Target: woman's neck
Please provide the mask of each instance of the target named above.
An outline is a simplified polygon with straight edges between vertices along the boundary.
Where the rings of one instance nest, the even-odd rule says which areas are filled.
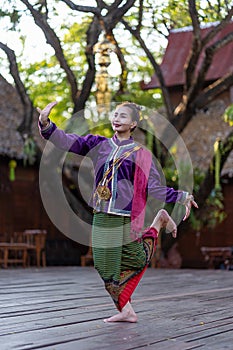
[[[117,136],[117,137],[119,141],[129,140],[131,136],[131,134],[129,133],[118,133],[117,131],[115,135]]]

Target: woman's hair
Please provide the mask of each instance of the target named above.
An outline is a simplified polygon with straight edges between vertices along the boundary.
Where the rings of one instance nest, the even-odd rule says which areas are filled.
[[[122,106],[130,108],[132,112],[131,114],[133,122],[134,121],[135,121],[139,122],[141,117],[141,112],[140,114],[142,107],[132,102],[127,102],[127,101],[122,103],[117,107],[121,107]]]

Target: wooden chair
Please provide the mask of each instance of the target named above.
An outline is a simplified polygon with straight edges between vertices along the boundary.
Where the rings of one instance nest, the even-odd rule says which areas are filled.
[[[8,268],[8,264],[22,264],[24,268],[25,266],[26,268],[27,256],[27,244],[21,243],[5,242],[1,242],[0,245],[0,263],[3,263],[3,268]]]
[[[39,267],[46,267],[46,252],[45,248],[46,244],[46,238],[47,232],[46,230],[34,229],[28,229],[23,232],[23,234],[25,243],[28,245],[28,253],[29,265],[31,264],[31,260],[30,260],[33,256],[34,254],[36,257],[36,266]]]
[[[13,236],[12,237],[12,242],[14,242],[26,244],[27,248],[27,264],[28,266],[32,265],[32,259],[35,258],[37,267],[46,266],[46,253],[45,249],[46,241],[46,236],[47,232],[46,230],[34,229],[30,229],[20,232],[14,232]]]
[[[84,266],[93,265],[93,258],[92,251],[92,247],[90,246],[86,254],[81,256],[81,266]]]

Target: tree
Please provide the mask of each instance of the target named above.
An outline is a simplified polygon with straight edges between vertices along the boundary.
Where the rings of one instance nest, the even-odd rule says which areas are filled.
[[[121,68],[121,74],[119,78],[118,91],[113,95],[117,99],[124,99],[128,89],[130,60],[142,52],[151,65],[150,72],[154,71],[157,75],[160,82],[163,100],[166,110],[167,118],[176,128],[178,132],[182,131],[191,119],[196,109],[205,106],[218,94],[233,85],[233,72],[215,82],[215,84],[204,87],[205,76],[216,52],[233,40],[233,33],[228,35],[219,41],[214,40],[215,35],[231,20],[233,13],[232,1],[221,1],[169,0],[167,4],[155,4],[152,0],[126,1],[117,0],[109,2],[96,0],[96,6],[77,5],[71,0],[59,0],[51,2],[47,0],[38,1],[28,0],[9,0],[14,10],[2,10],[1,16],[10,16],[14,28],[16,28],[22,12],[33,18],[36,24],[43,32],[47,42],[54,50],[56,60],[65,74],[66,80],[70,89],[70,96],[73,106],[73,118],[83,118],[82,114],[74,114],[83,110],[89,98],[94,84],[96,72],[95,57],[93,48],[103,33],[109,41],[115,45],[115,52],[119,60]],[[183,97],[178,107],[174,110],[170,100],[170,96],[161,71],[159,61],[161,57],[156,50],[152,50],[155,39],[155,35],[166,38],[170,30],[185,25],[193,25],[193,36],[192,49],[186,63],[185,69],[185,83]],[[83,71],[81,79],[68,55],[62,40],[50,22],[56,10],[56,4],[65,4],[74,17],[78,14],[85,14],[87,18],[85,26],[85,37],[79,39],[85,41],[85,55],[86,67]],[[16,87],[20,93],[25,107],[25,120],[23,126],[28,129],[30,123],[31,107],[28,101],[28,94],[17,70],[16,58],[12,49],[2,42],[0,48],[5,51],[10,62],[14,63],[14,72],[11,71]],[[213,186],[213,175],[209,169],[199,191],[199,202],[203,203],[208,196]],[[200,35],[201,24],[213,21],[219,21],[203,40]],[[224,153],[220,167],[223,167],[224,163],[232,149],[232,140],[230,135],[223,143]],[[202,66],[196,77],[194,73],[197,62],[203,51],[205,56]],[[124,41],[137,50],[137,55],[126,55],[132,52],[125,46]],[[77,27],[66,24],[69,29]],[[170,145],[175,141],[171,137]],[[23,10],[18,6],[24,4]]]

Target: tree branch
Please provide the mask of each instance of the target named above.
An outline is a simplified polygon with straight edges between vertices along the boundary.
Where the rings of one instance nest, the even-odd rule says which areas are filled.
[[[109,10],[113,10],[116,9],[121,5],[122,1],[123,0],[116,0],[110,5],[108,5]]]
[[[113,35],[112,31],[116,24],[128,10],[130,8],[131,8],[135,0],[131,0],[126,2],[122,7],[119,7],[121,3],[125,2],[117,0],[111,5],[107,5],[104,1],[100,0],[97,1],[98,7],[98,11],[93,10],[96,8],[88,7],[78,6],[74,4],[69,0],[62,0],[69,6],[73,9],[79,11],[87,10],[95,14],[95,18],[90,27],[88,31],[87,48],[88,48],[86,52],[89,65],[89,69],[87,73],[86,78],[83,85],[83,88],[79,96],[80,101],[79,108],[82,106],[82,102],[85,98],[90,91],[91,86],[94,81],[95,73],[96,69],[95,69],[93,52],[92,51],[93,46],[97,41],[102,29],[104,29],[108,38],[113,42],[116,47],[116,53],[118,57],[119,61],[121,65],[122,71],[120,79],[120,86],[119,91],[123,91],[126,83],[127,76],[125,67],[126,65],[124,58],[120,49]],[[100,15],[103,9],[109,10],[105,16]],[[99,21],[99,27],[97,22]]]
[[[204,82],[208,69],[211,64],[214,53],[222,46],[227,45],[226,37],[220,40],[216,44],[209,46],[206,50],[206,55],[201,68],[198,73],[198,77],[195,77],[195,71],[196,67],[200,54],[203,49],[216,35],[220,31],[228,24],[232,17],[233,13],[233,7],[229,11],[225,18],[216,26],[202,39],[201,36],[201,31],[200,24],[198,18],[198,13],[196,7],[195,0],[189,0],[189,10],[192,21],[193,27],[193,40],[192,49],[188,58],[186,62],[185,69],[185,75],[186,75],[184,91],[185,99],[182,103],[187,105],[191,103],[193,98],[200,90]],[[232,39],[228,37],[228,41],[229,43]]]
[[[212,30],[206,34],[206,36],[202,39],[202,43],[203,47],[207,45],[216,35],[218,33],[231,21],[233,14],[233,6],[232,6],[225,18],[220,22],[219,23],[218,25],[214,26]]]
[[[229,11],[225,18],[216,26],[201,40],[201,30],[198,18],[198,14],[196,9],[195,0],[189,0],[189,10],[193,25],[193,42],[191,50],[185,66],[185,74],[186,76],[182,100],[175,110],[174,114],[177,116],[183,114],[183,123],[180,119],[179,122],[175,122],[179,128],[185,127],[185,120],[189,121],[190,118],[187,116],[191,113],[185,111],[190,108],[195,110],[194,98],[200,93],[204,83],[206,75],[211,64],[215,53],[222,47],[232,41],[233,37],[233,33],[230,33],[205,49],[205,57],[198,73],[195,77],[196,71],[196,67],[201,53],[203,49],[214,37],[231,19],[233,12],[233,7]],[[212,95],[209,91],[208,94],[208,99],[211,95],[216,96],[217,89],[215,88]],[[184,114],[188,117],[184,118]],[[221,84],[223,89],[224,84]],[[181,129],[177,130],[181,132]],[[206,103],[208,103],[207,99]]]
[[[8,58],[10,65],[10,72],[14,80],[16,89],[18,93],[22,103],[24,110],[24,117],[22,122],[18,128],[18,130],[22,135],[23,137],[28,134],[29,136],[31,132],[31,126],[33,115],[33,106],[29,96],[28,95],[24,85],[21,79],[19,74],[18,67],[15,54],[13,50],[11,49],[6,45],[1,42],[0,43],[0,47],[6,54]]]
[[[81,12],[90,13],[92,13],[98,17],[101,16],[101,8],[97,7],[88,6],[78,5],[74,4],[72,1],[68,0],[60,0],[63,2],[73,10]]]
[[[113,32],[109,33],[108,33],[107,37],[110,42],[116,47],[115,52],[120,63],[121,68],[121,72],[119,80],[119,88],[116,94],[116,95],[120,95],[124,93],[128,75],[126,62],[123,54],[121,49],[118,44],[113,33]]]
[[[116,24],[134,4],[135,2],[135,0],[127,0],[124,5],[115,9],[114,11],[109,12],[107,18],[108,16],[108,21],[111,20],[112,22],[112,28],[114,28]]]
[[[41,13],[33,8],[33,6],[27,1],[29,0],[21,0],[29,10],[31,13],[33,17],[35,22],[41,29],[43,31],[46,38],[48,44],[50,44],[53,48],[55,52],[55,54],[60,64],[60,65],[64,70],[71,88],[71,92],[72,100],[74,104],[74,106],[76,106],[78,98],[77,92],[78,90],[77,81],[75,76],[69,66],[65,58],[62,47],[61,46],[60,41],[53,29],[50,26],[47,21]]]
[[[192,102],[201,90],[203,87],[205,80],[207,74],[212,62],[215,53],[220,49],[225,46],[232,41],[233,41],[233,33],[230,33],[223,38],[217,41],[212,45],[206,48],[205,52],[205,56],[202,63],[197,76],[193,85],[189,90],[187,96],[188,103],[192,103]]]
[[[185,74],[186,80],[185,78],[184,93],[186,94],[188,90],[189,90],[193,83],[195,72],[196,67],[202,47],[201,38],[201,33],[200,24],[198,18],[198,13],[196,7],[195,0],[189,0],[189,12],[191,17],[193,28],[193,34],[192,49],[191,49],[184,68],[185,70]]]
[[[95,63],[95,58],[93,52],[93,47],[97,42],[100,34],[102,30],[100,23],[97,17],[95,15],[87,31],[87,41],[86,52],[85,52],[87,59],[88,64],[88,68],[82,87],[82,89],[79,94],[77,103],[76,107],[76,111],[78,111],[84,109],[86,101],[88,98],[90,94],[91,89],[95,79],[96,70]]]
[[[202,108],[213,100],[218,95],[225,91],[232,86],[233,86],[233,75],[232,73],[228,73],[228,74],[214,82],[214,83],[210,85],[201,92],[196,98],[193,102],[192,105],[199,109]]]
[[[152,65],[159,80],[161,88],[163,95],[164,103],[167,111],[167,115],[170,121],[174,117],[172,104],[171,102],[169,93],[165,83],[163,75],[160,67],[155,60],[150,50],[146,45],[144,41],[141,37],[139,32],[131,28],[128,23],[124,20],[122,19],[121,21],[129,32],[137,39]]]
[[[139,3],[138,19],[138,22],[136,30],[138,33],[140,30],[142,25],[143,13],[143,0],[140,0]]]

